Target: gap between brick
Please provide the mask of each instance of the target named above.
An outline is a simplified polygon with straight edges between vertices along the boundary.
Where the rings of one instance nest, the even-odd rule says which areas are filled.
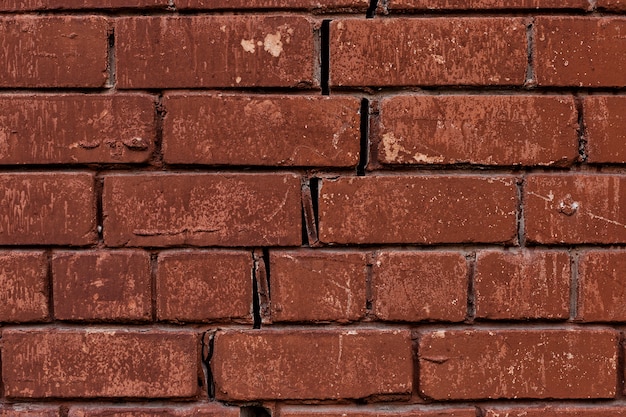
[[[373,305],[373,267],[376,261],[378,256],[378,252],[374,252],[367,255],[366,272],[366,294],[365,315],[369,318],[374,316]]]
[[[518,202],[517,217],[517,242],[520,247],[524,247],[526,243],[525,238],[525,224],[524,201],[524,193],[523,193],[525,182],[525,177],[521,177],[516,180],[516,185]]]
[[[530,18],[526,26],[527,48],[527,67],[525,77],[525,81],[524,86],[528,88],[532,88],[537,86],[537,81],[535,77],[534,68],[535,57],[534,56],[534,24],[535,20],[534,18]]]
[[[163,93],[161,92],[158,96],[155,105],[155,129],[156,129],[154,149],[152,154],[150,158],[150,164],[157,167],[163,167],[163,157],[162,150],[163,134],[164,118],[167,113],[163,104]]]
[[[98,239],[98,246],[104,246],[103,231],[103,223],[104,219],[103,208],[103,199],[104,179],[101,172],[97,171],[95,174],[95,178],[94,191],[96,199],[96,228]]]
[[[54,296],[52,263],[52,251],[48,250],[45,254],[46,258],[46,272],[48,304],[48,315],[50,321],[54,321],[55,316],[54,307]],[[2,397],[0,394],[0,398]],[[0,389],[1,392],[1,386]]]
[[[157,278],[158,258],[158,253],[150,253],[150,266],[151,272],[150,276],[151,292],[151,311],[152,321],[157,322],[157,299],[156,282]]]
[[[110,26],[108,30],[107,35],[108,44],[107,55],[107,68],[108,78],[106,86],[110,88],[115,88],[116,84],[116,68],[115,45],[115,30],[114,26]]]
[[[587,161],[588,157],[586,131],[584,123],[584,111],[583,98],[579,96],[574,97],[577,114],[577,119],[578,127],[577,131],[578,139],[578,147],[579,161],[583,163]]]
[[[331,20],[326,19],[321,22],[320,37],[321,42],[320,53],[320,79],[322,95],[329,95],[330,93],[329,83],[330,65],[330,26]]]
[[[253,289],[252,294],[253,298],[252,302],[253,310],[253,329],[260,329],[264,319],[269,317],[270,296],[269,271],[269,250],[265,248],[260,250],[256,249],[252,251],[252,257],[253,261],[252,270],[252,281]]]
[[[319,246],[318,227],[318,203],[319,179],[314,177],[309,178],[303,178],[301,185],[302,223],[303,245],[311,247],[315,247]]]
[[[470,324],[474,322],[476,313],[475,287],[474,282],[476,274],[476,262],[477,256],[476,252],[471,252],[465,256],[467,263],[468,267],[467,278],[467,309],[465,322]]]
[[[375,17],[378,6],[378,0],[370,0],[370,2],[368,8],[366,12],[366,18],[373,18]]]
[[[214,347],[214,343],[215,331],[208,331],[203,333],[202,338],[202,365],[205,375],[207,391],[208,398],[211,400],[215,400],[215,385],[212,370],[210,364],[213,355]]]
[[[569,251],[570,259],[570,272],[571,276],[570,283],[569,304],[569,308],[570,312],[569,319],[571,321],[576,321],[577,319],[578,290],[578,274],[579,256],[577,252]]]
[[[240,408],[240,417],[272,417],[271,410],[270,410],[262,406],[244,406]]]
[[[369,151],[370,147],[369,138],[369,120],[370,104],[368,99],[364,98],[361,100],[360,113],[360,147],[359,160],[356,171],[357,176],[364,176],[369,159]]]

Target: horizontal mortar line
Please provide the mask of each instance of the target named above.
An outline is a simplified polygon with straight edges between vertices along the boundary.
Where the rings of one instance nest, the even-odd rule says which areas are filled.
[[[425,95],[429,96],[448,95],[491,96],[493,95],[510,96],[537,96],[554,95],[559,96],[582,95],[624,95],[626,91],[626,86],[620,87],[611,87],[543,86],[526,87],[522,86],[471,86],[463,85],[458,87],[447,85],[411,85],[403,86],[399,85],[393,86],[338,86],[330,84],[333,94],[359,94],[368,97],[381,97],[399,95]]]

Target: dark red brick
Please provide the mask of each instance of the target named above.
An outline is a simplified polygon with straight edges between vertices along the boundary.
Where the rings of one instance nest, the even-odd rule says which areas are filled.
[[[49,316],[48,305],[47,259],[44,252],[0,251],[0,322],[25,322],[46,320]],[[0,407],[0,417],[4,417],[2,412]]]
[[[216,386],[216,395],[219,400],[231,400],[246,401],[268,399],[324,399],[361,398],[373,395],[409,394],[412,390],[413,364],[410,333],[404,330],[246,330],[240,331],[222,331],[217,333],[211,366]]]
[[[18,404],[12,405],[7,404],[3,405],[0,405],[0,417],[57,417],[60,415],[58,406],[54,406],[23,404]]]
[[[524,210],[526,234],[528,241],[547,244],[566,243],[576,244],[583,243],[626,243],[626,191],[626,178],[618,175],[578,174],[564,174],[550,175],[537,174],[528,176],[524,188]]]
[[[474,288],[475,292],[476,317],[490,319],[569,319],[570,281],[571,277],[569,253],[562,251],[550,251],[530,250],[506,252],[495,251],[480,251],[477,256]]]
[[[548,86],[615,87],[626,86],[626,73],[620,69],[626,67],[626,57],[622,52],[626,47],[626,38],[621,34],[626,32],[626,19],[609,17],[602,18],[580,17],[536,17],[535,22],[535,71],[538,84]]]
[[[577,318],[583,321],[626,321],[626,290],[623,283],[623,273],[626,267],[626,251],[599,251],[584,252],[579,259],[578,303]]]
[[[383,320],[406,321],[440,320],[447,321],[463,321],[466,316],[468,277],[467,261],[461,254],[450,252],[386,252],[379,253],[376,258],[373,269],[372,287],[374,312],[377,317]]]
[[[280,415],[283,417],[383,417],[476,417],[476,409],[467,407],[451,408],[442,408],[430,409],[426,408],[388,407],[378,407],[372,406],[367,408],[361,407],[337,406],[288,406],[280,408]]]
[[[177,321],[192,321],[198,322],[223,319],[233,319],[248,322],[252,322],[252,278],[253,260],[250,252],[242,251],[172,251],[159,254],[156,282],[156,300],[157,316],[158,320]]]
[[[0,98],[0,106],[4,110],[0,117],[0,164],[45,164],[145,162],[151,154],[156,136],[155,129],[155,113],[153,99],[146,95],[119,95],[107,96],[62,94],[64,95],[39,95],[35,96],[13,95]]]
[[[139,398],[190,397],[198,394],[199,341],[196,334],[185,331],[131,331],[123,329],[86,329],[66,330],[46,328],[6,330],[2,331],[2,374],[6,396],[12,398],[50,398],[135,397]]]
[[[203,246],[254,246],[301,245],[301,209],[300,178],[292,174],[130,174],[107,176],[104,181],[103,203],[105,243],[109,246],[165,246],[185,244]]]
[[[542,330],[521,329],[517,330],[469,330],[437,331],[423,335],[419,343],[420,371],[420,389],[423,395],[438,400],[518,398],[560,398],[567,399],[612,398],[616,395],[617,332],[609,329],[567,330]]]
[[[176,88],[199,87],[317,87],[318,81],[314,79],[314,69],[317,58],[314,51],[313,32],[313,23],[306,18],[297,16],[234,16],[150,17],[121,17],[116,24],[117,86],[121,88]]]
[[[359,159],[360,123],[360,100],[351,97],[293,96],[247,96],[171,94],[164,99],[167,112],[164,129],[163,149],[165,162],[177,164],[245,165],[343,167],[352,167],[357,165]]]
[[[491,408],[486,411],[485,417],[608,417],[606,416],[617,417],[626,416],[626,409],[611,406],[605,407],[578,407],[548,406],[542,407],[527,407],[505,408]]]
[[[117,251],[58,252],[53,255],[52,262],[54,306],[55,318],[62,320],[89,321],[108,321],[149,320],[151,316],[151,293],[150,258],[148,252],[140,251],[125,250]]]
[[[577,114],[572,97],[552,96],[451,96],[405,95],[383,99],[380,108],[380,135],[378,147],[378,160],[384,164],[445,164],[464,163],[490,165],[561,165],[569,164],[578,158]]]
[[[4,70],[0,72],[0,87],[102,87],[107,79],[107,20],[102,17],[93,16],[77,17],[53,17],[13,16],[11,17],[0,17],[0,62],[3,62]]]
[[[588,0],[484,0],[389,0],[388,10],[410,10],[414,9],[421,10],[481,10],[504,9],[560,9],[564,8],[571,9],[579,9],[588,10],[590,5]]]
[[[245,0],[230,0],[226,2],[219,0],[176,0],[176,9],[187,9],[246,9],[250,8],[257,9],[297,9],[314,10],[318,9],[327,10],[346,9],[354,11],[363,11],[368,8],[369,0],[256,0],[252,2]]]
[[[81,406],[72,406],[69,410],[68,417],[240,417],[239,408],[226,406],[214,402],[209,404],[187,405],[179,405],[166,407],[162,406],[111,406],[103,405]]]
[[[0,6],[0,11],[24,11],[47,10],[61,10],[84,9],[105,9],[128,8],[166,8],[168,5],[168,0],[70,0],[4,0]]]
[[[626,1],[622,0],[596,0],[596,7],[601,10],[607,10],[621,12],[626,11]]]
[[[320,241],[340,244],[355,243],[415,243],[490,242],[495,243],[516,241],[516,220],[517,202],[515,181],[513,177],[445,176],[427,176],[342,177],[336,180],[324,179],[320,190],[319,207],[319,219]]]
[[[409,19],[404,18],[372,20],[358,19],[341,19],[333,20],[330,27],[330,78],[332,86],[395,86],[428,85],[518,85],[524,84],[527,62],[525,20],[518,18],[447,18]]]
[[[0,174],[0,244],[7,245],[33,244],[38,245],[83,245],[94,243],[97,237],[96,228],[96,205],[94,191],[94,178],[92,174],[80,172],[69,173],[65,172],[9,173]]]
[[[352,321],[362,319],[365,313],[366,301],[367,262],[365,253],[347,252],[307,251],[280,251],[271,253],[271,317],[274,322],[289,321]]]
[[[626,163],[626,136],[624,132],[626,128],[626,98],[617,96],[589,96],[584,99],[584,118],[587,159],[587,162],[594,163]]]

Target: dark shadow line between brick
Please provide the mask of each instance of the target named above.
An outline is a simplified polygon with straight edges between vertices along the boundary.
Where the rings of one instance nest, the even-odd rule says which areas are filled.
[[[253,329],[260,329],[261,327],[262,319],[261,315],[260,298],[258,284],[258,261],[253,252],[252,257],[253,257],[252,276],[252,287],[253,285],[252,294],[253,316]]]
[[[107,76],[108,74],[107,86],[111,88],[115,88],[116,84],[116,71],[115,36],[115,31],[114,27],[111,27],[108,32],[107,39],[108,43],[107,56]]]
[[[48,316],[50,321],[55,321],[54,296],[54,282],[52,264],[52,258],[53,256],[52,251],[48,250],[45,255],[46,259],[46,275],[47,285],[48,307]]]
[[[378,0],[370,0],[370,3],[366,12],[366,18],[374,18],[376,14],[376,11],[378,7]]]
[[[321,43],[320,54],[321,52],[320,63],[321,66],[320,71],[320,79],[322,95],[330,95],[329,81],[330,67],[330,24],[331,20],[325,18],[322,22],[320,31]]]
[[[579,161],[583,163],[587,161],[588,157],[587,142],[586,135],[586,131],[584,121],[584,109],[583,98],[577,94],[574,98],[575,102],[575,106],[577,114],[577,120],[578,126],[577,130],[578,140],[578,147]]]
[[[360,113],[360,147],[359,160],[356,171],[358,176],[364,176],[369,157],[369,118],[370,104],[368,99],[364,98],[361,100]]]
[[[309,181],[309,185],[310,189],[311,197],[312,208],[313,212],[315,229],[319,235],[319,185],[320,179],[315,177],[311,177]]]
[[[214,347],[214,343],[215,333],[205,333],[202,339],[203,347],[206,348],[206,357],[203,359],[204,367],[206,371],[207,393],[209,400],[215,400],[215,386],[213,374],[210,364],[213,355]]]

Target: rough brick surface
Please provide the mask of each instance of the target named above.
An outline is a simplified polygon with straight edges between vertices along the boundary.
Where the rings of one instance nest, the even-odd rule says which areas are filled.
[[[213,403],[212,404],[182,405],[168,407],[158,406],[115,406],[72,406],[69,410],[68,417],[193,417],[239,417],[239,408],[224,406]]]
[[[156,136],[154,121],[155,115],[153,99],[145,95],[120,95],[111,96],[67,95],[50,95],[30,96],[16,95],[0,99],[0,106],[5,110],[0,116],[0,164],[41,164],[145,162],[151,154]]]
[[[625,177],[614,175],[600,175],[590,174],[578,175],[572,174],[544,175],[529,175],[524,186],[525,218],[526,235],[528,240],[539,243],[626,243],[626,201],[622,202],[626,197],[626,188]]]
[[[388,8],[391,10],[409,10],[413,9],[422,10],[458,10],[521,9],[537,9],[541,8],[552,9],[566,8],[586,10],[590,8],[588,0],[515,0],[511,1],[495,0],[389,0]]]
[[[386,176],[380,177],[340,178],[336,180],[324,180],[320,189],[319,208],[320,241],[340,244],[353,243],[434,243],[457,242],[513,242],[516,237],[516,208],[517,202],[515,181],[513,177],[439,176]]]
[[[617,332],[605,329],[581,330],[478,330],[438,331],[424,334],[419,341],[420,373],[420,389],[423,394],[434,399],[523,398],[612,398],[616,395]]]
[[[233,0],[226,2],[218,0],[176,0],[176,7],[180,9],[225,9],[229,10],[254,8],[255,9],[320,9],[324,10],[345,9],[356,11],[364,11],[369,5],[369,0],[256,0],[252,2],[245,0]]]
[[[462,254],[449,252],[398,252],[384,251],[376,257],[373,268],[372,287],[374,313],[378,319],[396,321],[416,321],[427,320],[460,321],[465,319],[467,311],[467,277],[468,269],[467,262]]]
[[[490,251],[482,251],[477,254],[475,281],[474,285],[475,295],[476,317],[490,319],[567,319],[569,315],[569,306],[571,273],[569,253],[563,251],[527,250],[510,252]]]
[[[626,74],[618,69],[626,66],[626,58],[621,52],[626,46],[626,39],[621,34],[626,31],[626,18],[550,17],[538,17],[535,21],[536,32],[535,61],[536,65],[535,69],[538,85],[562,86],[617,87],[626,85]]]
[[[186,244],[207,246],[300,245],[301,236],[300,181],[294,174],[159,174],[153,175],[116,175],[105,178],[103,200],[105,243],[110,246],[162,246]]]
[[[623,285],[623,272],[626,265],[626,251],[589,251],[579,256],[578,299],[578,306],[577,311],[578,319],[585,321],[626,321],[626,292]]]
[[[12,398],[39,398],[58,397],[62,398],[117,397],[140,397],[147,398],[170,397],[191,397],[198,393],[198,353],[199,342],[196,334],[185,331],[132,331],[120,329],[63,330],[59,329],[40,329],[6,330],[2,331],[2,373],[5,395]]]
[[[168,0],[74,0],[70,1],[64,0],[4,0],[0,6],[0,11],[20,11],[43,10],[61,10],[84,9],[109,9],[138,7],[147,8],[165,8],[168,4]]]
[[[587,161],[591,163],[626,163],[626,138],[623,132],[626,127],[626,99],[623,97],[611,96],[591,96],[584,99],[584,121],[586,145]]]
[[[412,358],[410,333],[403,330],[307,330],[285,331],[257,330],[253,331],[226,331],[216,334],[214,355],[211,362],[215,380],[217,398],[223,400],[280,399],[320,399],[361,398],[379,394],[409,394],[412,389]],[[257,375],[265,375],[261,380]],[[291,381],[287,385],[282,381]]]
[[[378,160],[384,164],[441,164],[464,163],[491,165],[562,165],[570,163],[578,158],[577,114],[572,97],[550,96],[396,96],[383,100],[380,106],[380,136],[378,146]]]
[[[527,65],[525,24],[523,19],[509,18],[436,18],[431,19],[386,19],[371,21],[359,19],[340,19],[332,21],[330,29],[331,35],[330,48],[331,58],[330,78],[332,86],[381,86],[432,85],[523,85]]]
[[[52,262],[54,312],[56,319],[78,321],[126,321],[135,320],[144,321],[151,318],[151,301],[150,260],[148,252],[124,250],[119,251],[58,252],[53,255]],[[84,302],[77,303],[80,298]]]
[[[97,16],[79,17],[47,17],[21,16],[19,17],[0,17],[0,62],[4,62],[4,69],[0,74],[0,87],[101,87],[107,79],[107,20]]]
[[[423,408],[406,407],[390,408],[392,407],[367,409],[354,407],[340,406],[315,407],[288,406],[280,409],[281,416],[288,417],[357,417],[476,417],[476,409],[460,407],[458,408],[439,408],[435,410],[430,410]]]
[[[551,407],[548,406],[535,408],[527,407],[503,408],[491,408],[486,411],[485,417],[544,417],[548,416],[561,417],[602,417],[609,416],[620,417],[626,415],[626,409],[615,407]]]
[[[47,261],[44,252],[24,251],[0,251],[0,322],[18,322],[41,321],[48,318]]]
[[[21,244],[76,245],[86,245],[94,242],[97,236],[96,229],[96,205],[94,191],[94,176],[87,173],[42,172],[38,173],[0,173],[0,244],[8,245]]]
[[[20,404],[21,405],[0,405],[0,417],[59,417],[59,407],[52,406],[30,405],[25,406]]]
[[[351,252],[287,251],[271,253],[271,315],[273,321],[345,321],[358,320],[364,316],[366,304],[367,261],[365,254]]]
[[[163,144],[165,162],[183,164],[301,166],[328,166],[349,167],[356,166],[359,159],[360,123],[359,113],[360,103],[359,99],[348,97],[261,96],[187,95],[167,95],[164,105],[167,111]]]
[[[602,10],[608,10],[622,12],[626,11],[626,1],[622,0],[598,0],[596,3],[596,7]]]
[[[318,82],[314,78],[314,63],[313,22],[300,16],[206,16],[202,17],[136,17],[122,18],[116,22],[117,68],[117,83],[119,88],[150,88],[231,87],[259,86],[274,87],[316,86]]]
[[[158,260],[158,269],[156,281],[156,306],[158,319],[170,321],[204,321],[224,319],[238,319],[251,323],[253,258],[250,252],[240,251],[172,251],[160,253]]]

